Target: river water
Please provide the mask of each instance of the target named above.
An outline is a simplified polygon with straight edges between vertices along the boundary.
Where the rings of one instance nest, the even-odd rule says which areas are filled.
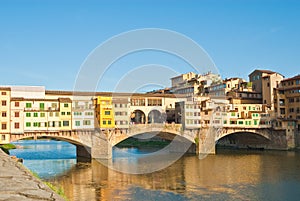
[[[164,169],[152,173],[135,175],[118,172],[110,169],[95,160],[90,163],[76,163],[76,147],[66,142],[45,140],[38,141],[30,140],[25,141],[20,141],[15,143],[19,148],[15,150],[10,150],[11,154],[24,159],[24,165],[36,173],[43,179],[51,182],[64,189],[66,196],[72,201],[133,200],[144,201],[209,200],[276,200],[280,201],[287,200],[300,200],[300,152],[273,151],[225,150],[218,150],[217,155],[210,155],[200,161],[196,155],[185,155],[170,166]],[[132,167],[133,159],[126,160],[127,157],[114,150],[114,162],[120,161],[122,166],[128,166]],[[127,149],[126,151],[138,153],[142,150],[134,149]],[[139,159],[134,162],[138,163]]]

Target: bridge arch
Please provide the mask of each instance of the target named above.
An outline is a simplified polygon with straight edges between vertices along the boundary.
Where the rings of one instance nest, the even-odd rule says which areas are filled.
[[[53,132],[49,133],[43,132],[34,132],[19,134],[12,134],[10,140],[12,142],[25,139],[30,137],[34,139],[44,138],[49,139],[56,139],[62,141],[68,142],[76,146],[76,152],[77,158],[86,158],[90,159],[91,158],[92,138],[93,131],[68,132],[64,131],[65,132]]]
[[[267,134],[258,132],[248,131],[237,131],[233,132],[227,133],[223,135],[216,140],[216,144],[219,145],[224,146],[228,146],[240,148],[257,148],[262,149],[267,148],[271,141],[270,137]]]
[[[168,124],[154,123],[152,124],[133,124],[129,126],[128,132],[124,133],[112,133],[108,134],[108,138],[110,142],[111,145],[114,146],[120,142],[128,138],[144,134],[143,137],[146,138],[150,138],[155,135],[159,136],[163,138],[168,138],[171,140],[177,136],[178,136],[176,139],[181,137],[184,138],[191,143],[195,143],[195,139],[198,135],[200,133],[196,130],[182,130],[182,126],[179,124]],[[173,137],[169,137],[172,136],[173,134]],[[146,136],[148,135],[149,137]]]
[[[159,139],[166,140],[170,142],[171,143],[164,145],[163,149],[170,151],[168,152],[187,153],[185,152],[192,153],[196,153],[196,146],[197,146],[194,139],[188,138],[184,135],[180,135],[179,133],[173,132],[157,132],[153,131],[151,132],[145,132],[137,133],[133,135],[128,135],[124,138],[120,139],[112,144],[113,147],[118,147],[119,144],[127,140],[131,139],[134,141],[140,141],[141,143],[149,141],[159,141]]]

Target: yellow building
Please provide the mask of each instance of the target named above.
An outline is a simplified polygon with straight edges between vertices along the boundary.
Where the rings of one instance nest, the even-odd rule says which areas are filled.
[[[60,121],[60,130],[71,130],[72,128],[72,109],[72,102],[70,98],[59,98],[59,103],[60,115],[59,113]]]
[[[95,127],[104,128],[115,128],[115,124],[114,113],[113,108],[112,97],[108,97],[98,96],[95,100],[96,119]]]
[[[1,87],[0,90],[0,116],[0,144],[2,144],[9,143],[10,139],[9,140],[10,136],[10,92],[11,92],[10,88],[5,87]]]

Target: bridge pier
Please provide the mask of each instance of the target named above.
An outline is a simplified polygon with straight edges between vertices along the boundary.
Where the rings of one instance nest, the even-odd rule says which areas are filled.
[[[197,149],[198,148],[197,152],[198,152],[200,158],[204,158],[206,155],[211,154],[216,154],[216,148],[215,143],[216,145],[215,139],[215,135],[214,131],[213,131],[209,129],[203,129],[199,132],[198,137],[199,140]]]
[[[111,159],[112,157],[112,145],[108,142],[107,137],[104,132],[100,131],[99,132],[95,132],[95,133],[96,134],[92,135],[92,142],[91,153],[91,157],[95,159]]]
[[[89,147],[78,145],[76,145],[76,152],[77,160],[80,161],[84,161],[88,160],[88,162],[91,158],[91,148]]]

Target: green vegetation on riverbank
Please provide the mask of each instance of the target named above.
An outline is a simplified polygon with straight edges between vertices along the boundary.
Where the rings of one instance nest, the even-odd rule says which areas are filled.
[[[7,154],[9,154],[9,150],[12,149],[16,149],[16,146],[13,144],[2,144],[4,145],[0,145],[0,148]]]
[[[48,186],[51,190],[55,192],[65,200],[68,201],[68,198],[66,196],[62,187],[58,187],[49,182],[45,181],[44,181],[39,177],[37,173],[32,171],[28,169],[27,169],[32,175],[41,181]]]
[[[170,141],[151,140],[141,140],[134,138],[129,138],[125,140],[117,145],[116,146],[116,147],[121,148],[127,148],[131,147],[142,148],[159,148],[164,147],[170,144]]]

